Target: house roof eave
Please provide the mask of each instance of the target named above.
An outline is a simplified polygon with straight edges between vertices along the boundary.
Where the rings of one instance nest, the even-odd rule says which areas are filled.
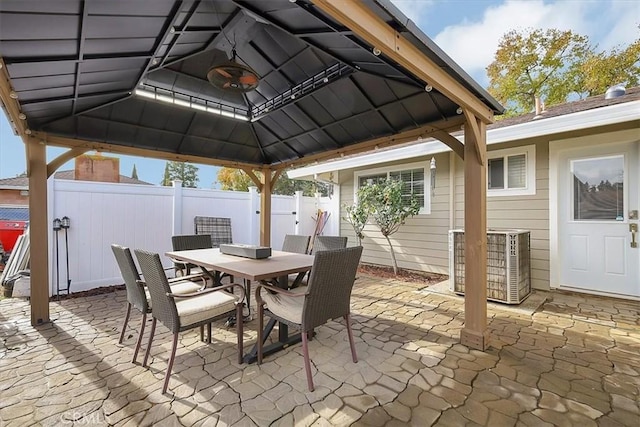
[[[487,141],[488,145],[525,139],[627,122],[636,120],[640,120],[640,100],[637,100],[569,114],[537,120],[519,124],[487,130]],[[414,157],[451,151],[446,145],[436,140],[431,139],[424,142],[417,142],[407,146],[365,154],[296,169],[288,172],[288,178],[312,180],[315,174],[330,172],[395,161],[409,159]],[[457,139],[464,142],[464,135],[458,135]]]

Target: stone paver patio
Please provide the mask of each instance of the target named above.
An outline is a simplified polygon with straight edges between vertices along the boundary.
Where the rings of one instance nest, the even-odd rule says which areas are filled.
[[[492,341],[488,352],[471,351],[457,342],[464,319],[462,298],[418,290],[420,285],[360,276],[352,297],[354,331],[360,363],[352,364],[345,327],[335,322],[319,328],[310,346],[316,392],[307,391],[300,344],[265,359],[263,366],[236,364],[233,331],[216,324],[212,345],[200,342],[197,330],[182,334],[168,395],[160,393],[170,346],[170,335],[159,325],[149,370],[130,362],[137,330],[131,330],[122,346],[117,341],[125,306],[124,291],[51,303],[52,323],[36,328],[30,327],[28,302],[13,299],[0,301],[0,426],[73,425],[323,426],[327,425],[450,426],[640,426],[640,306],[637,302],[550,292],[548,301],[533,315],[492,305],[489,310]],[[251,347],[256,337],[254,320],[245,326],[245,347]],[[137,329],[140,317],[132,315],[132,326]]]

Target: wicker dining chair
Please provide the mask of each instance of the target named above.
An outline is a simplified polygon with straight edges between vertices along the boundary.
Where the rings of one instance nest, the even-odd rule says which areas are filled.
[[[176,235],[172,236],[172,247],[174,251],[201,249],[213,248],[210,236],[205,234],[194,234],[192,235]],[[176,271],[176,276],[179,272],[182,275],[190,275],[192,271],[200,273],[202,272],[199,267],[193,264],[174,261],[174,267]]]
[[[346,248],[348,238],[345,236],[320,236],[320,235],[315,238],[313,249],[313,253],[316,253],[322,251],[339,249]]]
[[[202,234],[209,235],[211,239],[213,248],[218,248],[222,244],[233,244],[231,220],[230,218],[195,216],[194,219],[194,232],[197,234]]]
[[[134,250],[150,293],[152,304],[152,324],[143,364],[146,368],[158,320],[168,328],[173,334],[173,342],[163,386],[162,393],[166,392],[171,374],[177,348],[179,333],[199,326],[208,325],[208,342],[211,343],[211,323],[216,320],[223,319],[235,313],[238,319],[242,318],[242,301],[244,297],[244,289],[241,285],[232,283],[205,289],[191,294],[176,294],[172,292],[165,274],[158,254],[141,250]],[[236,324],[238,355],[238,363],[242,363],[243,341],[243,322],[239,321]],[[234,287],[239,291],[239,297],[233,294]]]
[[[122,276],[125,285],[127,297],[127,308],[119,339],[120,344],[123,342],[126,329],[130,316],[132,306],[142,313],[142,319],[132,360],[132,364],[136,362],[137,356],[140,349],[145,328],[147,315],[152,310],[148,291],[142,282],[138,271],[129,248],[112,243],[111,247]],[[172,280],[171,291],[174,293],[191,293],[197,291],[203,287],[204,283],[198,284],[191,281],[184,281],[188,278],[184,277],[179,280]],[[199,279],[199,277],[195,276],[188,279]]]
[[[283,241],[282,250],[284,252],[296,253],[303,254],[307,254],[310,240],[312,236],[306,235],[294,235],[286,234]],[[299,286],[302,281],[303,275],[293,274],[288,276],[289,287],[292,288]],[[271,283],[275,285],[275,281]]]
[[[341,317],[345,320],[353,362],[357,364],[357,356],[351,327],[350,308],[350,297],[362,251],[362,246],[328,251],[320,251],[315,256],[308,285],[290,291],[262,283],[256,288],[255,293],[258,309],[258,319],[257,356],[258,364],[262,364],[264,314],[283,323],[301,329],[304,362],[309,390],[313,392],[314,386],[311,371],[308,347],[308,333],[317,327],[324,324],[329,320]]]
[[[282,251],[303,254],[307,254],[310,238],[312,236],[306,235],[294,235],[286,234],[283,243],[282,247]]]

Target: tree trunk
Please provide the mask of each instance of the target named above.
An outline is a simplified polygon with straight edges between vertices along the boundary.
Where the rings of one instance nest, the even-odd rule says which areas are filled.
[[[392,264],[394,273],[397,277],[398,272],[398,268],[394,250],[393,246],[388,236],[385,236],[390,248],[390,252],[392,260]]]

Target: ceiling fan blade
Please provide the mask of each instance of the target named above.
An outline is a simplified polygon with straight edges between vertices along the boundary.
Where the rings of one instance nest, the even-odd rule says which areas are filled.
[[[220,67],[218,68],[214,68],[215,71],[221,75],[226,78],[231,78],[232,76],[231,74],[224,69]]]
[[[247,75],[239,77],[238,80],[241,84],[250,85],[254,85],[258,83],[258,79],[255,75],[251,74],[247,74]]]

